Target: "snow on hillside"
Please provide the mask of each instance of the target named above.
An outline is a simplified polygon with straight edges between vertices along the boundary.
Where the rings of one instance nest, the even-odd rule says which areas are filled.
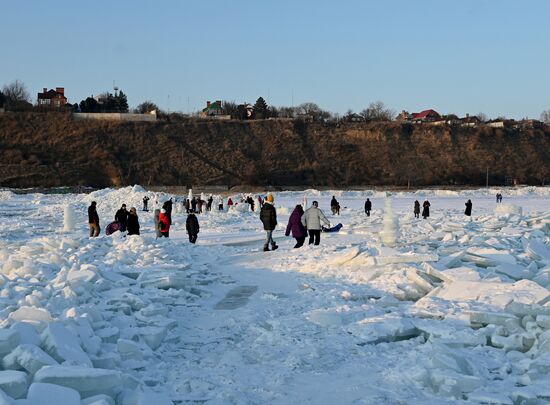
[[[163,203],[171,195],[148,192],[139,186],[116,189],[106,189],[87,194],[57,195],[0,193],[0,404],[161,404],[178,403],[200,404],[377,403],[437,404],[457,402],[507,404],[542,403],[550,400],[550,215],[550,187],[453,191],[423,190],[412,192],[336,191],[275,192],[279,223],[274,235],[280,249],[261,253],[264,236],[258,215],[239,205],[231,210],[198,215],[201,228],[197,245],[189,245],[185,231],[186,215],[175,208],[170,239],[155,239],[152,212],[140,212],[143,195],[151,196],[150,209]],[[320,245],[292,249],[295,240],[283,235],[290,212],[305,200],[317,200],[332,224],[343,223],[339,233],[322,233]],[[104,235],[104,229],[122,203],[139,208],[142,236]],[[397,221],[397,243],[390,247],[380,242],[386,198],[390,198]],[[99,238],[88,239],[87,206],[97,200],[102,232]],[[431,215],[427,220],[413,218],[413,201],[430,199]],[[334,194],[342,207],[340,216],[330,215],[329,201]],[[77,224],[74,232],[63,214],[70,205]],[[362,207],[367,196],[374,203],[371,217],[366,217]],[[473,217],[463,216],[466,199],[473,201]],[[503,204],[495,204],[495,193],[504,192]]]

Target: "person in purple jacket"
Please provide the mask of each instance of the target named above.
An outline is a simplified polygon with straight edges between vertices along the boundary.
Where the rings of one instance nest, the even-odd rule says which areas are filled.
[[[286,229],[285,235],[289,236],[292,231],[292,235],[296,240],[296,244],[293,248],[300,248],[304,243],[307,235],[307,231],[301,221],[301,218],[304,212],[304,211],[301,205],[297,205],[291,215]]]

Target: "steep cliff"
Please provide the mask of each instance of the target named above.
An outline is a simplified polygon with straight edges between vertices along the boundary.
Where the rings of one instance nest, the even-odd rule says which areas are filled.
[[[501,184],[508,175],[523,183],[539,184],[550,177],[550,129],[523,131],[482,127],[474,128],[402,125],[397,123],[324,125],[287,120],[241,121],[218,121],[192,120],[150,123],[125,123],[94,121],[73,121],[69,114],[7,113],[0,115],[0,185],[15,187],[74,185],[102,186],[135,184],[152,185],[249,185],[324,186],[343,187],[353,185],[411,185],[415,186],[451,184],[462,185],[483,185],[488,167],[491,184]]]

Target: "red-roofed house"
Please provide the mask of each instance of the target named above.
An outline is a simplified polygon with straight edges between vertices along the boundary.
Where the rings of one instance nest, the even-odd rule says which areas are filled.
[[[437,121],[441,120],[441,117],[439,113],[432,109],[428,109],[430,110],[425,110],[419,113],[412,113],[412,122],[416,123],[431,122]]]
[[[58,86],[55,90],[51,89],[47,91],[47,88],[43,88],[43,92],[38,94],[37,98],[37,102],[38,106],[47,107],[62,107],[67,103],[67,99],[64,95],[64,88]]]

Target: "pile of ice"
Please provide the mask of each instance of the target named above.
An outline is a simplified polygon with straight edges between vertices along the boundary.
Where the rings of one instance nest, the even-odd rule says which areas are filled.
[[[171,331],[176,322],[170,318],[170,307],[188,303],[200,296],[201,290],[195,287],[191,272],[184,272],[188,267],[185,252],[177,253],[168,240],[161,244],[153,239],[136,236],[125,238],[40,238],[20,246],[4,244],[0,247],[0,301],[2,305],[0,312],[0,402],[11,403],[16,399],[27,398],[29,404],[54,403],[62,404],[105,403],[143,404],[148,403],[166,404],[172,403],[162,387],[164,381],[143,381],[139,375],[156,359],[156,353],[166,340],[173,342],[180,338]],[[162,267],[158,265],[158,258],[163,258]]]

